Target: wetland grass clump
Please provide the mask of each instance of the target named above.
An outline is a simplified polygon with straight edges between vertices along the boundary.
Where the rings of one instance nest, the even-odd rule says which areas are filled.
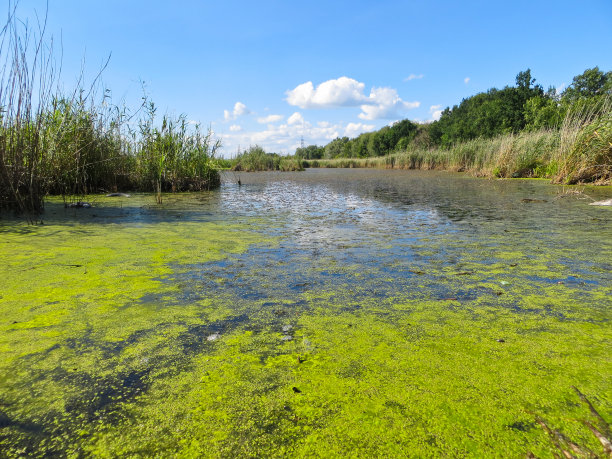
[[[165,115],[159,127],[155,122],[154,104],[146,102],[143,106],[148,108],[138,122],[138,130],[131,129],[129,122],[142,110],[130,115],[128,110],[111,104],[108,89],[98,98],[96,90],[99,86],[97,79],[86,90],[81,79],[73,91],[68,93],[55,88],[58,81],[51,47],[47,47],[42,31],[39,36],[17,19],[13,7],[4,27],[0,31],[0,55],[4,57],[0,77],[0,209],[33,215],[43,210],[45,196],[61,195],[69,201],[89,193],[124,190],[157,192],[159,202],[162,191],[177,191],[210,189],[221,184],[214,156],[220,144],[212,138],[211,131],[204,135],[198,126],[191,127],[183,115],[176,118]]]
[[[564,120],[560,133],[560,146],[554,159],[559,165],[558,173],[554,177],[554,181],[558,183],[574,184],[585,182],[593,182],[603,184],[612,184],[612,95],[592,104],[580,104],[569,113]]]
[[[608,102],[600,105],[597,111],[569,113],[560,130],[548,129],[533,132],[525,131],[515,134],[507,134],[492,138],[480,138],[458,143],[448,148],[433,148],[417,147],[379,157],[302,160],[307,167],[350,168],[368,168],[443,170],[469,172],[477,176],[504,178],[550,178],[556,183],[573,184],[591,182],[598,184],[612,184],[612,103]]]
[[[167,115],[162,116],[161,127],[156,127],[155,120],[156,109],[153,103],[148,103],[148,116],[139,122],[139,131],[132,134],[132,146],[135,150],[133,157],[135,161],[133,186],[141,190],[156,191],[157,201],[161,203],[161,192],[198,191],[220,186],[220,177],[213,158],[221,142],[212,138],[212,133],[203,134],[198,124],[190,130],[186,117],[182,115],[175,119]]]
[[[320,160],[308,161],[309,167],[340,167],[347,168],[366,167],[396,169],[411,169],[465,171],[478,175],[501,177],[541,177],[557,169],[551,165],[551,159],[559,145],[558,134],[553,131],[546,130],[535,132],[523,132],[519,134],[504,135],[489,139],[481,138],[459,143],[449,148],[434,148],[418,147],[380,157],[356,158],[337,158],[329,160]]]
[[[232,170],[237,171],[251,172],[256,171],[301,171],[304,169],[299,158],[291,157],[285,157],[275,153],[267,153],[262,147],[255,145],[236,157],[233,161],[234,163]]]

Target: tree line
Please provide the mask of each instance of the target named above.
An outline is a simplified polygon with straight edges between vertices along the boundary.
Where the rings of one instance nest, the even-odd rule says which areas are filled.
[[[514,86],[507,86],[501,89],[493,88],[463,99],[459,104],[444,109],[439,120],[428,123],[416,123],[409,120],[403,120],[374,132],[364,133],[354,138],[339,137],[324,146],[312,145],[296,149],[295,156],[301,159],[362,158],[383,156],[412,148],[449,148],[456,144],[479,138],[491,138],[501,135],[546,129],[559,130],[564,119],[572,113],[595,111],[612,96],[612,71],[605,72],[595,66],[574,77],[572,82],[563,92],[550,87],[546,90],[533,79],[530,68],[517,74]]]

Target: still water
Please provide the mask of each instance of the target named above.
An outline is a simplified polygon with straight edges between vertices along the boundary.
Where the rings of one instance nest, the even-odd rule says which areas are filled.
[[[166,196],[160,207],[149,194],[122,198],[90,197],[92,209],[67,209],[56,199],[47,204],[42,226],[29,227],[14,219],[0,219],[0,275],[4,284],[0,297],[0,449],[5,456],[174,455],[184,456],[383,455],[418,456],[461,455],[522,456],[529,450],[546,457],[554,448],[534,419],[535,414],[595,451],[599,445],[578,420],[589,418],[570,386],[579,386],[606,415],[612,411],[609,357],[612,280],[612,209],[589,206],[590,201],[610,198],[610,188],[569,189],[534,180],[484,180],[458,174],[410,171],[316,169],[297,173],[224,173],[221,189],[205,193]]]

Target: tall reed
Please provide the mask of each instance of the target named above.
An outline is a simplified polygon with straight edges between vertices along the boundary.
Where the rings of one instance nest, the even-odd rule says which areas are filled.
[[[594,101],[586,100],[571,109],[565,118],[560,131],[560,145],[555,160],[559,165],[558,173],[553,180],[559,183],[573,184],[586,181],[601,183],[612,183],[612,95]]]
[[[184,115],[176,117],[165,115],[157,125],[155,105],[148,102],[134,114],[112,104],[107,90],[98,98],[98,78],[86,89],[81,78],[72,92],[66,94],[56,88],[57,75],[52,46],[44,42],[44,23],[37,33],[16,18],[16,6],[11,3],[6,23],[0,31],[0,56],[4,57],[0,70],[0,209],[12,209],[25,214],[36,214],[43,209],[45,195],[54,194],[62,195],[68,198],[94,192],[123,189],[128,190],[155,191],[160,203],[162,191],[203,190],[218,186],[220,179],[214,157],[220,143],[214,139],[210,130],[205,135],[198,126],[191,126]],[[140,114],[137,129],[131,129],[128,121]]]

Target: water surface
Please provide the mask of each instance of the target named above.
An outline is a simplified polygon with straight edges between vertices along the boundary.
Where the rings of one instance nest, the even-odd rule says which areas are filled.
[[[597,443],[580,421],[590,416],[570,387],[578,385],[605,414],[611,414],[609,300],[612,289],[612,211],[587,205],[590,200],[608,198],[611,189],[585,189],[584,194],[536,180],[484,180],[446,172],[316,169],[298,173],[225,173],[221,189],[206,193],[166,196],[160,207],[149,194],[122,198],[90,197],[92,209],[67,209],[56,199],[47,204],[43,225],[32,227],[4,216],[0,223],[1,278],[6,280],[1,294],[0,447],[9,457],[57,455],[317,455],[463,455],[524,456],[528,450],[549,457],[554,446],[535,422],[536,414],[580,443],[597,450]]]

